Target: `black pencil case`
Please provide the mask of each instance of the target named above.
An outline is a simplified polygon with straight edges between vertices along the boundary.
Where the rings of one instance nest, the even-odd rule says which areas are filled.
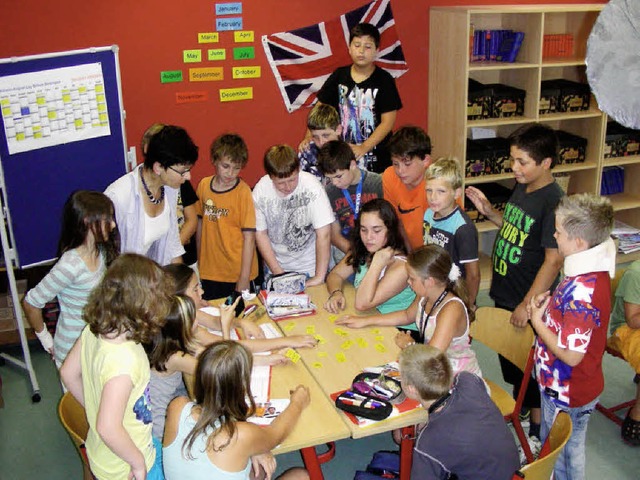
[[[359,374],[354,378],[351,389],[360,394],[370,396],[377,399],[387,401],[393,404],[398,404],[403,402],[406,398],[402,390],[401,382],[391,377],[371,372],[364,372]]]
[[[389,402],[382,399],[360,394],[352,390],[348,390],[337,396],[335,403],[337,408],[360,417],[378,421],[386,419],[392,413],[393,407]]]

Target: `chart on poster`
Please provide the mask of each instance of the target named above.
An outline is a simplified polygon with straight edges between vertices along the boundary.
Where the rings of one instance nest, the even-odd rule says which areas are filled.
[[[104,136],[110,136],[110,127],[102,66],[100,62],[0,77],[0,106],[9,153],[14,154]]]

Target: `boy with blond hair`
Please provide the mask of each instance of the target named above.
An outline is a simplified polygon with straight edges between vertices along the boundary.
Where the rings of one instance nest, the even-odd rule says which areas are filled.
[[[265,282],[269,276],[291,271],[305,273],[309,278],[306,284],[309,286],[323,284],[328,268],[330,255],[330,231],[334,218],[325,190],[318,180],[309,172],[301,172],[298,158],[295,151],[289,145],[274,145],[267,150],[264,159],[264,167],[267,174],[260,179],[253,190],[253,195],[256,211],[256,242],[265,264]]]
[[[499,410],[488,395],[484,381],[479,377],[464,370],[454,377],[447,355],[435,347],[423,344],[413,344],[401,351],[399,361],[402,380],[402,388],[407,397],[420,402],[429,415],[425,426],[419,431],[414,450],[411,474],[411,480],[462,478],[472,478],[476,480],[510,480],[520,465],[518,452],[514,439]]]
[[[251,189],[239,176],[240,171],[245,167],[248,161],[248,150],[244,141],[238,134],[222,134],[213,141],[210,150],[211,161],[216,170],[216,174],[202,179],[197,188],[196,212],[200,218],[199,272],[204,293],[203,297],[207,300],[224,297],[234,292],[249,289],[250,281],[258,276],[258,266],[255,248],[256,218]]]
[[[336,264],[351,248],[349,237],[360,212],[361,206],[369,201],[383,196],[382,187],[382,180],[379,174],[358,168],[353,152],[347,143],[341,140],[332,140],[324,145],[320,150],[318,158],[318,167],[329,183],[324,187],[337,220],[331,226],[331,244],[342,253],[334,252],[333,258]]]
[[[610,277],[614,278],[616,247],[610,236],[613,226],[613,209],[608,198],[592,194],[577,194],[562,199],[556,210],[555,223],[555,236],[560,254],[564,261],[564,277],[551,296],[548,291],[532,298],[528,307],[531,323],[537,335],[535,350],[536,378],[540,389],[542,410],[541,441],[547,438],[557,412],[564,411],[570,415],[573,424],[572,433],[556,462],[554,479],[585,479],[585,442],[588,422],[604,387],[602,360],[606,345],[611,305]]]
[[[307,128],[311,135],[300,143],[298,155],[302,172],[303,171],[311,173],[317,177],[321,182],[325,180],[318,164],[318,157],[319,151],[327,142],[341,139],[342,128],[338,113],[335,108],[330,105],[320,103],[316,103],[309,113],[307,120]]]
[[[428,167],[425,173],[427,202],[429,206],[424,216],[424,244],[436,244],[444,248],[450,255],[452,260],[460,269],[465,280],[471,304],[475,304],[475,300],[479,289],[480,277],[478,246],[478,233],[476,227],[468,216],[457,204],[462,195],[462,175],[459,163],[454,158],[441,158]]]

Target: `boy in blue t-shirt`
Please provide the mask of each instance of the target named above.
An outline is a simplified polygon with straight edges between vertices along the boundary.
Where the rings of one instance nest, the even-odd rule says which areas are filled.
[[[476,227],[466,213],[455,203],[462,196],[462,176],[460,167],[456,159],[441,158],[429,166],[425,173],[427,202],[429,206],[424,216],[424,244],[436,244],[444,248],[450,255],[452,260],[460,269],[462,274],[465,279],[470,301],[474,305],[479,288],[480,278],[478,247],[478,233]]]

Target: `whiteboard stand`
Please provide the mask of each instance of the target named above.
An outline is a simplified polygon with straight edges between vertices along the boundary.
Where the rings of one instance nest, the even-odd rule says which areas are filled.
[[[13,308],[23,354],[23,360],[4,353],[0,353],[0,358],[11,363],[28,372],[32,388],[32,401],[35,403],[40,402],[41,398],[39,386],[34,369],[32,364],[28,342],[25,331],[23,315],[15,278],[14,269],[17,264],[15,249],[10,246],[7,229],[6,227],[8,222],[6,205],[6,190],[4,182],[4,176],[0,166],[0,188],[2,191],[0,197],[0,210],[2,213],[0,220],[0,234],[6,267],[7,276],[9,283],[9,288],[13,303]]]

